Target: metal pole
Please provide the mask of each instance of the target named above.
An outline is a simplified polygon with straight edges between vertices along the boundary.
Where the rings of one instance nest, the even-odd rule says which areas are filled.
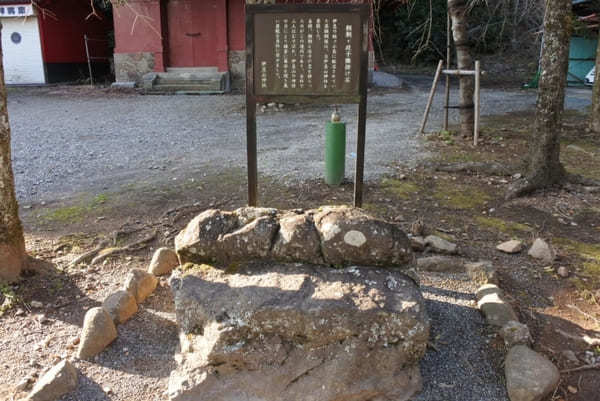
[[[431,90],[426,107],[420,129],[418,133],[423,134],[433,99],[437,86],[439,79],[439,77],[442,71],[443,65],[443,60],[440,60],[437,68],[433,83]]]
[[[94,84],[94,83],[92,71],[92,67],[88,43],[88,39],[87,34],[84,34],[84,38],[86,54],[89,72],[90,80],[90,84],[92,88]]]
[[[449,115],[449,107],[450,85],[450,76],[446,74],[445,87],[445,97],[444,118],[443,127],[444,131],[448,131]],[[451,38],[450,40],[451,31],[450,24],[451,26],[451,21],[449,12],[447,12],[447,48],[446,69],[450,69],[451,63]]]
[[[254,63],[253,54],[254,50],[252,41],[254,26],[254,15],[247,12],[246,15],[246,109],[247,121],[246,125],[247,135],[247,152],[248,196],[248,206],[257,206],[258,200],[257,153],[257,146],[256,101],[254,90]]]
[[[475,63],[475,91],[474,108],[475,106],[474,115],[474,146],[477,146],[478,142],[479,133],[480,117],[480,79],[481,75],[480,66],[480,62],[478,59]]]

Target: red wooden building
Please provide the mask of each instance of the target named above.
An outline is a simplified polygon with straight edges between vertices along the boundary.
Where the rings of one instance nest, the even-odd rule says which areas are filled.
[[[110,12],[100,18],[86,18],[90,13],[90,3],[82,0],[38,0],[34,4],[27,0],[0,0],[0,20],[2,24],[2,45],[4,56],[5,79],[8,84],[41,84],[72,81],[89,78],[84,35],[98,40],[90,44],[93,55],[104,60],[96,59],[92,68],[99,74],[109,72],[109,59],[111,51],[108,40],[108,35],[112,28]]]
[[[127,4],[114,8],[115,46],[114,54],[116,82],[122,85],[143,84],[146,89],[184,90],[227,91],[230,82],[236,87],[240,87],[245,75],[245,0],[128,0]]]

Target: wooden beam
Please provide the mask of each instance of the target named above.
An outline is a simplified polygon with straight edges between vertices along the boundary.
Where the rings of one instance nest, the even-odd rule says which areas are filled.
[[[474,113],[474,146],[478,145],[479,130],[480,120],[480,79],[481,75],[480,70],[480,62],[478,59],[475,63],[475,82],[474,105],[475,108]]]
[[[419,134],[423,134],[426,124],[431,106],[437,86],[439,80],[440,74],[442,70],[444,61],[440,60],[435,74],[434,79],[427,103],[422,122],[420,127]]]

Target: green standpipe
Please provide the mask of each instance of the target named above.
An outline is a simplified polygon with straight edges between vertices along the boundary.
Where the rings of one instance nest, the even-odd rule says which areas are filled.
[[[344,178],[345,172],[346,135],[346,124],[341,122],[337,112],[332,115],[331,121],[326,124],[325,164],[326,168],[325,175],[325,180],[328,185],[337,186],[341,184]]]

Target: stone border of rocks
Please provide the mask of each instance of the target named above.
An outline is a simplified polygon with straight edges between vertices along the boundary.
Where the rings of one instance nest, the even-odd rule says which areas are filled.
[[[140,304],[153,293],[157,286],[158,280],[157,276],[168,274],[180,264],[175,252],[168,248],[159,248],[154,254],[147,271],[140,269],[132,269],[126,277],[123,287],[107,296],[101,307],[93,307],[86,312],[79,340],[79,344],[76,357],[80,359],[89,359],[99,354],[118,337],[116,326],[124,323],[136,314]],[[77,388],[78,378],[77,369],[67,360],[62,360],[39,379],[27,397],[27,401],[53,401]]]
[[[530,349],[533,342],[528,326],[518,321],[517,315],[507,301],[504,293],[498,285],[497,273],[491,261],[467,262],[461,258],[444,255],[434,255],[417,259],[417,270],[432,272],[466,273],[472,281],[480,286],[476,293],[477,305],[489,326],[493,327],[502,338],[507,350],[504,363],[507,393],[511,401],[539,401],[552,392],[559,385],[560,373],[556,366],[545,356]],[[528,252],[528,256],[546,263],[553,263],[556,254],[552,247],[542,239],[536,238]],[[439,253],[453,254],[449,252],[440,252],[431,240],[410,236],[412,250],[418,251],[430,250]],[[511,240],[497,246],[496,250],[510,254],[520,253],[525,247],[521,241]]]

